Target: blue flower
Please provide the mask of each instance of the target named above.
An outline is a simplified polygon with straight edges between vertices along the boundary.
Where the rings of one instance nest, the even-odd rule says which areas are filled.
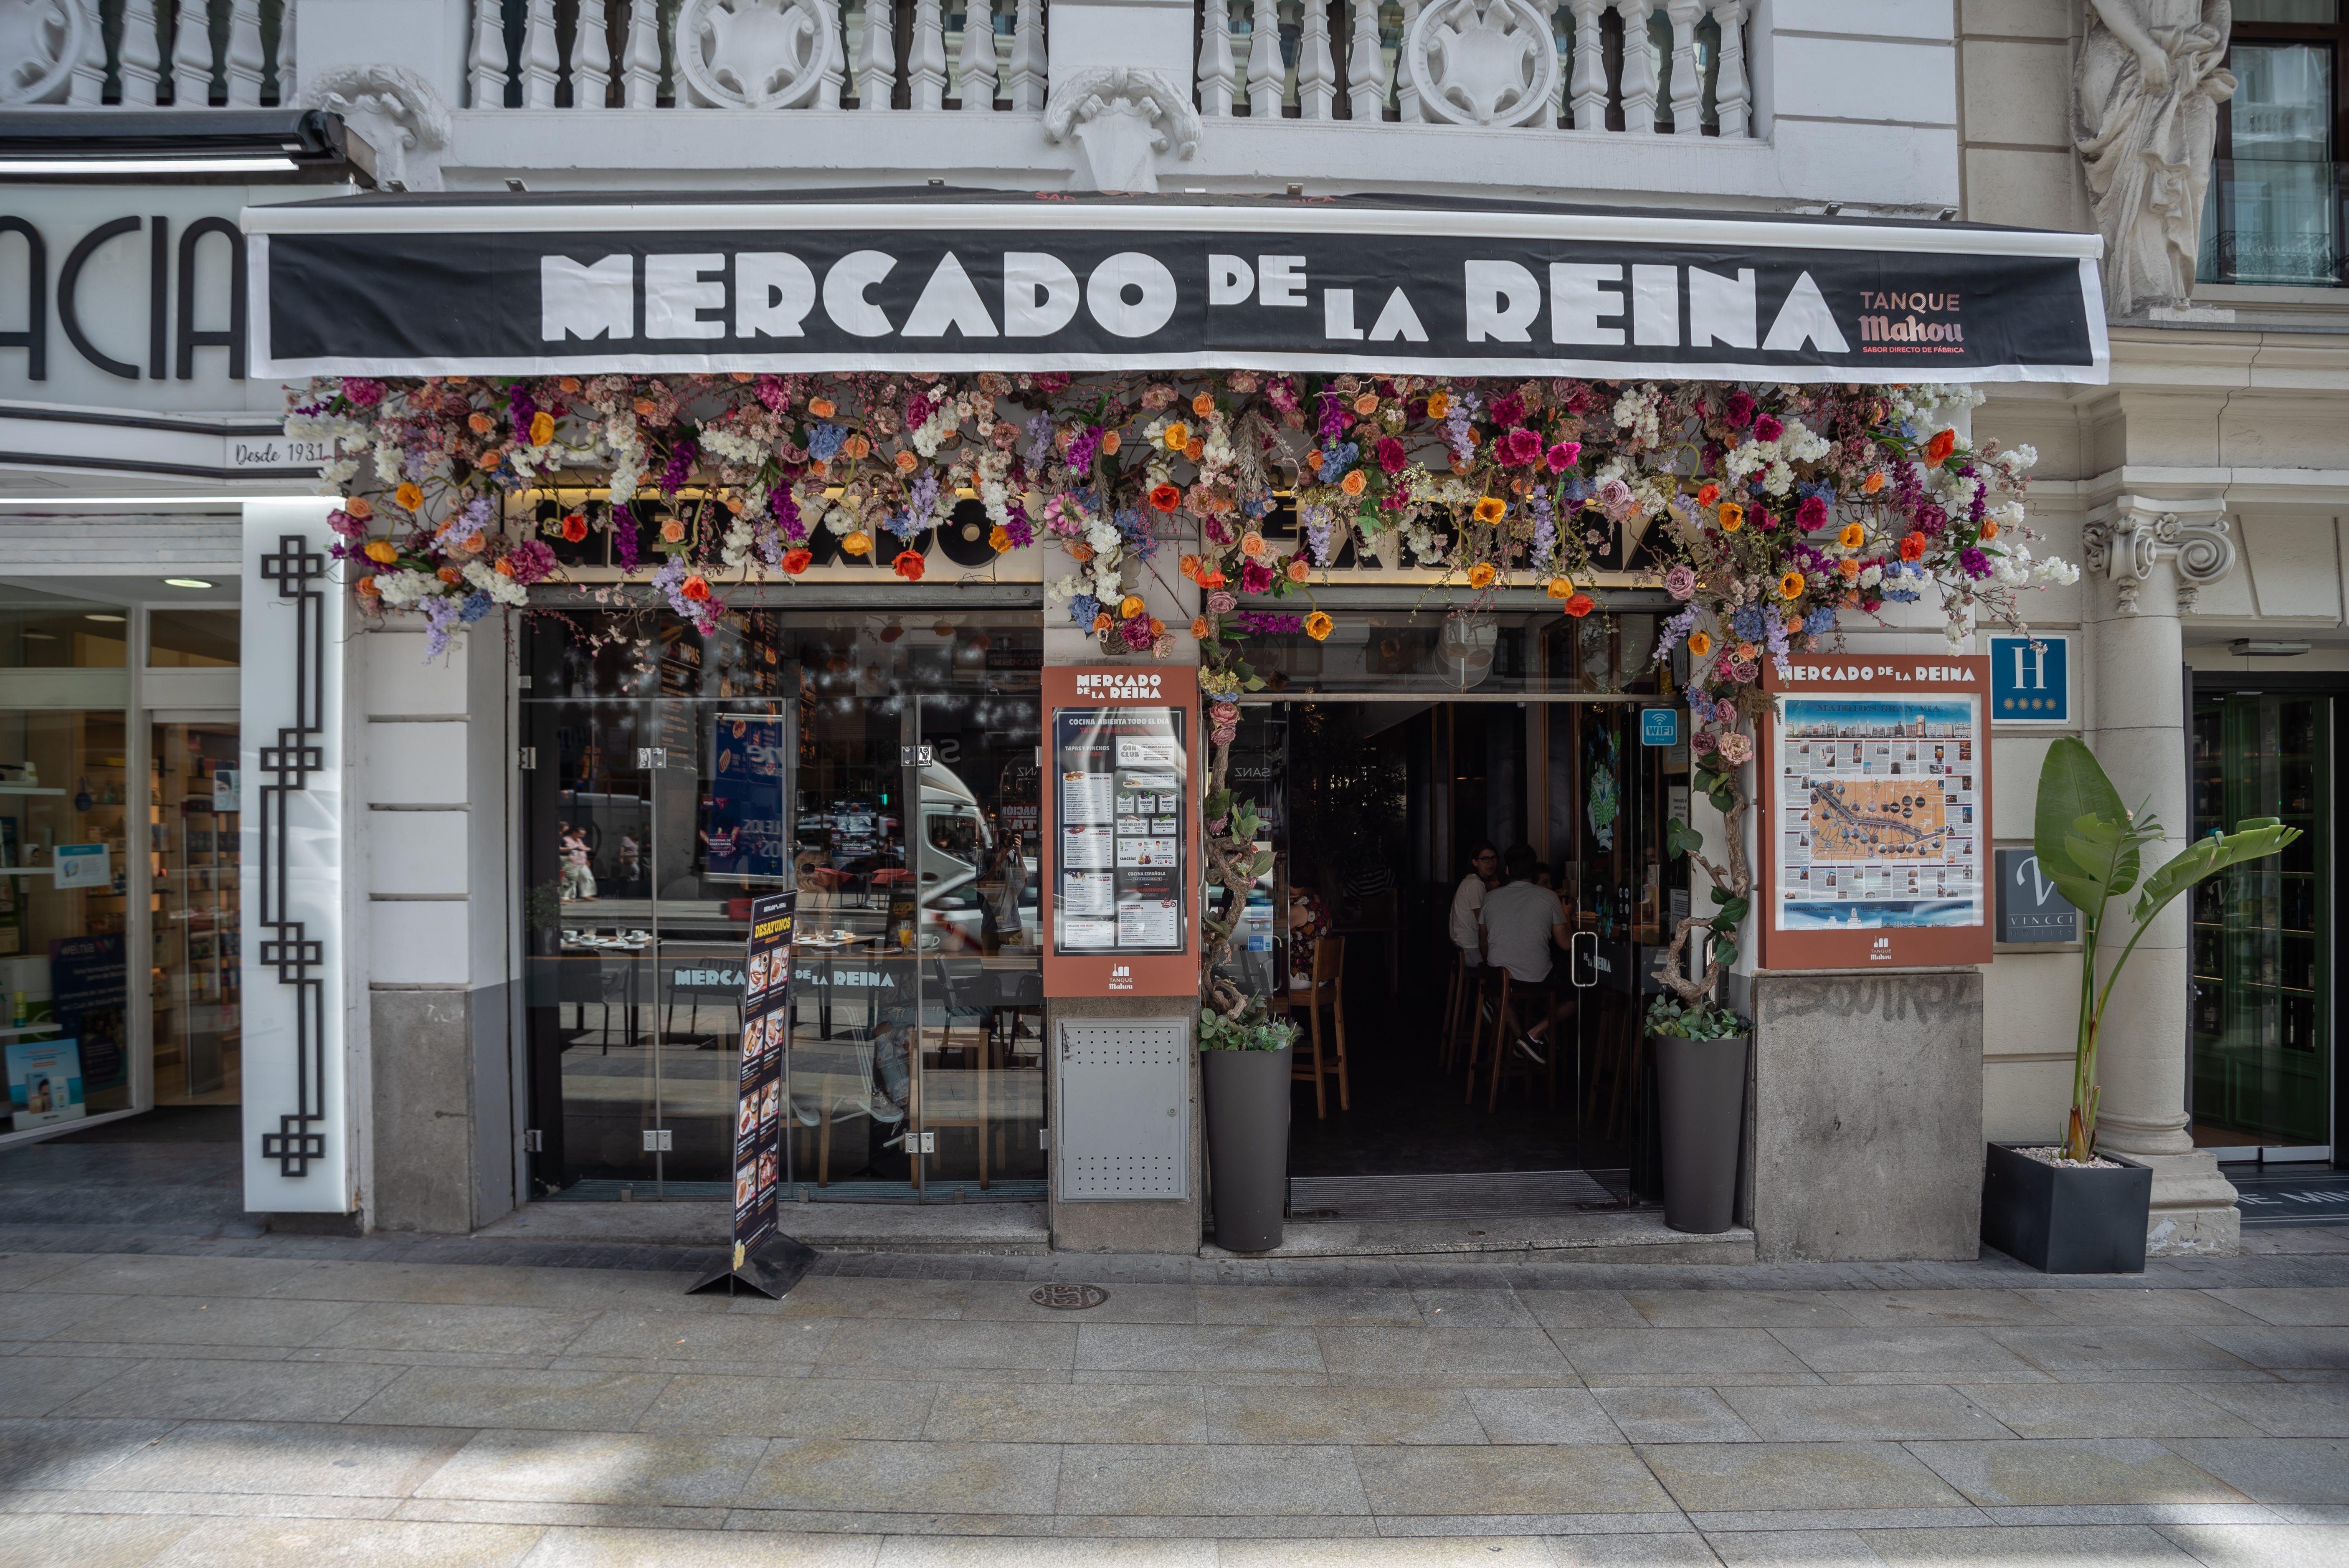
[[[1081,627],[1090,628],[1101,612],[1101,603],[1094,595],[1080,594],[1070,600],[1070,610],[1071,622]]]
[[[494,602],[486,591],[477,590],[465,599],[460,608],[459,616],[460,623],[470,624],[487,615],[493,607]]]
[[[808,449],[812,456],[820,459],[828,460],[836,454],[844,443],[848,433],[844,428],[826,423],[813,426],[809,432]]]
[[[1818,635],[1832,632],[1837,625],[1837,611],[1831,607],[1823,605],[1814,608],[1806,617],[1803,624],[1803,630],[1808,634]]]
[[[1756,641],[1763,637],[1764,630],[1764,619],[1758,606],[1748,605],[1734,612],[1731,618],[1732,627],[1743,640]]]

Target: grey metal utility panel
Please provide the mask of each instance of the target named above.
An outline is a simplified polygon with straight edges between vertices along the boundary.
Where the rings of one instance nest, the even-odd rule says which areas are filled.
[[[1060,1023],[1055,1128],[1058,1196],[1061,1202],[1187,1200],[1190,1143],[1190,1022],[1187,1016],[1163,1018],[1066,1020]]]

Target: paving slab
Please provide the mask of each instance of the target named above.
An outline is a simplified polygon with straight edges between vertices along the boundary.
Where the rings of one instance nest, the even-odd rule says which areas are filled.
[[[1420,1326],[1423,1321],[1419,1303],[1409,1289],[1264,1285],[1240,1286],[1208,1284],[1197,1287],[1195,1297],[1197,1320],[1200,1324],[1309,1327],[1331,1326]]]
[[[1637,1451],[1682,1507],[1691,1511],[1932,1508],[1963,1504],[1962,1495],[1899,1444],[1877,1442],[1775,1443],[1770,1442],[1642,1446]]]
[[[1123,1385],[1100,1383],[1002,1386],[948,1384],[937,1389],[923,1435],[932,1439],[977,1442],[1157,1444],[1206,1442],[1209,1437],[1200,1388],[1164,1385]]]
[[[1385,1448],[1355,1449],[1354,1462],[1372,1510],[1380,1516],[1482,1516],[1616,1513],[1650,1514],[1671,1511],[1673,1502],[1632,1449],[1623,1445],[1490,1445],[1479,1447]]]
[[[92,1254],[70,1253],[0,1252],[0,1293],[18,1291],[65,1272],[88,1260]]]
[[[564,1354],[598,1317],[595,1313],[526,1306],[394,1301],[361,1303],[305,1345],[319,1349],[382,1349],[552,1356]]]
[[[38,1363],[44,1369],[59,1366],[108,1370],[115,1375],[88,1387],[55,1412],[69,1416],[253,1420],[332,1421],[344,1419],[402,1374],[402,1367],[356,1363],[255,1362],[157,1358],[127,1365],[110,1360]],[[0,1388],[12,1380],[0,1377]]]
[[[2249,1498],[2263,1503],[2339,1505],[2349,1501],[2349,1440],[2321,1439],[2171,1439],[2168,1447]]]
[[[2143,1506],[2244,1502],[2251,1499],[2171,1448],[2146,1438],[2113,1438],[2091,1439],[2046,1439],[2020,1442],[1913,1442],[1909,1450],[1974,1502],[1987,1506],[2135,1505]]]
[[[2252,1424],[2262,1435],[2282,1438],[2349,1438],[2349,1382],[2206,1385],[2198,1390],[2202,1398]],[[2223,1432],[2184,1432],[2162,1435],[2220,1437],[2243,1435]]]
[[[2025,1360],[1992,1336],[1993,1329],[1920,1326],[1912,1327],[1857,1326],[1846,1329],[1776,1329],[1773,1336],[1806,1368],[1822,1373],[1917,1373],[1949,1381],[2037,1377],[2038,1372]]]
[[[352,1303],[255,1299],[252,1296],[167,1295],[159,1293],[125,1296],[62,1326],[46,1337],[48,1342],[164,1346],[299,1346],[313,1343],[361,1307]]]
[[[685,1294],[698,1281],[695,1275],[657,1269],[582,1268],[511,1268],[441,1264],[338,1261],[330,1267],[311,1267],[268,1286],[262,1294],[272,1299],[304,1299],[549,1309],[577,1312],[636,1303],[722,1313],[729,1304],[723,1295],[689,1296]]]
[[[1119,1284],[1108,1288],[1106,1300],[1080,1313],[1040,1305],[1031,1298],[1035,1286],[1025,1282],[971,1282],[961,1315],[965,1320],[994,1320],[1066,1324],[1073,1321],[1098,1322],[1191,1324],[1197,1321],[1196,1287],[1187,1284]]]
[[[1164,1446],[1071,1445],[1061,1453],[1057,1500],[1059,1512],[1082,1515],[1269,1516],[1288,1518],[1366,1515],[1370,1511],[1351,1449],[1337,1446],[1219,1444]],[[1413,1451],[1401,1449],[1360,1450],[1383,1454]]]
[[[1961,1385],[1958,1390],[2019,1437],[2083,1439],[2124,1435],[2151,1438],[2261,1436],[2262,1431],[2211,1396],[2240,1386],[2200,1383],[2191,1387],[2157,1382],[2133,1383],[2003,1383]]]
[[[2349,1326],[2349,1286],[2303,1287],[2220,1288],[2204,1293],[2213,1299],[2232,1306],[2252,1318],[2272,1325],[2303,1326]]]
[[[957,1442],[890,1442],[847,1439],[792,1439],[773,1441],[744,1486],[739,1500],[740,1507],[771,1510],[849,1510],[881,1513],[1050,1514],[1060,1477],[1061,1450],[1049,1445]]]
[[[2260,1319],[2211,1293],[2191,1290],[2140,1288],[2025,1288],[2015,1293],[2066,1323],[2084,1326],[2222,1326],[2254,1324]]]
[[[1547,1328],[1619,1327],[1634,1328],[1651,1326],[1649,1320],[1637,1311],[1624,1295],[1618,1291],[1520,1288],[1514,1293],[1537,1323]]]
[[[1554,1329],[1551,1335],[1575,1370],[1587,1376],[1630,1374],[1671,1377],[1695,1386],[1718,1374],[1804,1374],[1809,1369],[1783,1344],[1760,1328],[1669,1328],[1627,1329]]]
[[[1384,1445],[1412,1443],[1473,1444],[1486,1440],[1467,1392],[1451,1388],[1301,1387],[1239,1387],[1206,1389],[1205,1409],[1208,1439],[1217,1443]]]
[[[129,1516],[84,1513],[0,1513],[0,1568],[134,1568],[150,1562],[195,1526],[195,1519],[164,1516]]]
[[[815,1358],[818,1364],[837,1367],[877,1366],[941,1369],[988,1368],[1069,1369],[1074,1366],[1079,1325],[1068,1322],[880,1321],[843,1321],[826,1336]],[[727,1320],[757,1325],[765,1319]]]
[[[638,1431],[772,1437],[834,1437],[908,1440],[921,1438],[939,1385],[907,1381],[843,1380],[690,1372],[671,1377],[634,1424]]]
[[[628,1430],[640,1418],[668,1379],[666,1374],[603,1372],[559,1369],[530,1370],[417,1367],[409,1368],[347,1418],[350,1421],[383,1424],[527,1428],[559,1430]]]
[[[813,1364],[844,1324],[835,1319],[787,1319],[764,1315],[704,1313],[662,1307],[640,1306],[608,1310],[594,1316],[568,1341],[562,1353],[573,1358],[599,1357],[652,1363],[719,1362],[732,1367],[756,1370],[782,1366]]]
[[[514,1568],[537,1543],[543,1532],[537,1527],[364,1520],[215,1518],[202,1520],[152,1561],[157,1568]]]
[[[520,1568],[874,1568],[885,1543],[880,1537],[766,1533],[752,1538],[720,1531],[558,1527],[546,1529]]]
[[[2059,1326],[2067,1321],[2045,1306],[2034,1304],[2024,1292],[2014,1290],[1860,1290],[1834,1291],[1830,1298],[1835,1307],[1857,1323],[1879,1326],[1959,1327]]]
[[[1521,1327],[1464,1327],[1454,1329],[1367,1327],[1327,1327],[1316,1331],[1331,1380],[1340,1383],[1471,1384],[1495,1380],[1573,1385],[1579,1382],[1573,1367],[1547,1332],[1531,1326]]]
[[[898,1535],[882,1542],[872,1568],[1218,1568],[1219,1543],[1211,1540],[1077,1541],[1030,1536],[998,1538],[942,1536],[920,1537]],[[1376,1542],[1351,1542],[1349,1546],[1375,1546]],[[731,1564],[713,1564],[713,1568],[732,1568]]]
[[[2349,1523],[2324,1525],[2277,1524],[2195,1524],[2163,1525],[2161,1533],[2204,1563],[2225,1568],[2333,1568],[2349,1558]]]
[[[103,1493],[116,1491],[395,1498],[409,1496],[457,1452],[472,1434],[446,1428],[361,1427],[326,1422],[236,1422],[189,1421],[86,1485]]]
[[[476,1434],[416,1491],[419,1497],[498,1501],[716,1506],[732,1505],[767,1449],[767,1439],[755,1437],[673,1434],[492,1430]]]
[[[2002,1328],[1985,1331],[2004,1347],[2039,1368],[2053,1372],[2075,1372],[2091,1375],[2144,1370],[2240,1372],[2254,1370],[2250,1364],[2217,1346],[2193,1330],[2172,1326],[2085,1326],[2062,1329]]]
[[[1465,1398],[1489,1441],[1498,1444],[1570,1444],[1612,1443],[1628,1440],[1591,1391],[1576,1388],[1478,1388],[1466,1391]]]
[[[2268,1369],[2299,1369],[2349,1370],[2349,1327],[2311,1326],[2240,1328],[2203,1328],[2197,1331],[2203,1340],[2250,1365]]]
[[[1913,1439],[1992,1439],[2012,1437],[2008,1429],[1959,1393],[1939,1386],[1902,1387],[1868,1386],[1818,1387],[1793,1387],[1721,1389],[1721,1398],[1759,1439],[1769,1441],[1904,1440]]]
[[[1758,1441],[1758,1437],[1713,1389],[1695,1387],[1619,1388],[1597,1387],[1590,1393],[1628,1440],[1635,1444]]]
[[[1842,1293],[1778,1292],[1764,1290],[1636,1290],[1624,1293],[1627,1302],[1651,1325],[1661,1327],[1843,1328],[1856,1320],[1839,1305]]]
[[[32,1288],[47,1293],[73,1293],[109,1295],[156,1295],[213,1297],[258,1297],[305,1275],[320,1273],[325,1265],[314,1260],[116,1252],[87,1256],[71,1267],[49,1274]]]
[[[736,1305],[767,1315],[792,1317],[821,1317],[950,1319],[961,1317],[968,1305],[974,1282],[960,1280],[911,1279],[811,1274],[802,1279],[782,1300],[770,1303],[740,1302]]]
[[[0,1420],[0,1475],[10,1493],[89,1486],[140,1449],[169,1434],[173,1424],[170,1421],[43,1418]]]
[[[123,1365],[109,1358],[37,1354],[9,1357],[0,1367],[0,1418],[32,1418],[57,1412],[86,1392],[122,1376]],[[118,1414],[129,1412],[88,1411],[92,1414]]]
[[[1241,1380],[1327,1382],[1328,1370],[1318,1332],[1307,1327],[1228,1325],[1172,1326],[1089,1323],[1077,1326],[1074,1365],[1079,1377],[1102,1380],[1140,1380],[1144,1375],[1206,1383]]]
[[[1992,1526],[1964,1529],[1877,1530],[1862,1533],[1861,1542],[1889,1568],[1939,1568],[1956,1563],[1994,1564],[1998,1568],[2190,1568],[2198,1561],[2158,1530],[2140,1525],[2106,1526]]]

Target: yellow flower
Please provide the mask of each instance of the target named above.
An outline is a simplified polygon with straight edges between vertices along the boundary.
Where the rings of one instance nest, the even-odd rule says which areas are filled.
[[[1702,659],[1710,654],[1713,645],[1710,634],[1701,629],[1690,633],[1687,641],[1687,646],[1692,656]]]
[[[845,553],[852,555],[864,555],[869,553],[874,546],[871,537],[860,529],[846,534],[842,542],[842,548]]]
[[[423,493],[419,486],[413,481],[402,481],[395,490],[394,501],[405,510],[412,512],[419,509],[423,502]]]
[[[534,414],[530,423],[529,435],[531,445],[544,446],[552,441],[555,428],[554,419],[550,414],[543,410]]]
[[[1447,416],[1449,405],[1448,394],[1443,391],[1431,392],[1427,400],[1427,415],[1430,419],[1443,419]]]
[[[1306,617],[1303,628],[1308,635],[1318,642],[1326,640],[1335,626],[1329,614],[1317,610]]]
[[[1490,562],[1478,562],[1471,566],[1467,574],[1468,584],[1473,589],[1481,590],[1490,585],[1496,575],[1496,569]]]
[[[397,548],[388,540],[377,540],[369,542],[365,548],[364,552],[367,558],[380,564],[389,564],[397,561],[398,555]]]
[[[1790,601],[1800,597],[1806,589],[1806,579],[1800,572],[1789,570],[1782,577],[1778,585],[1782,598]]]
[[[1724,532],[1733,532],[1742,529],[1745,521],[1744,508],[1734,502],[1724,502],[1720,507],[1718,514],[1720,526]]]
[[[1011,547],[1010,539],[1007,531],[999,525],[991,528],[988,537],[988,542],[990,549],[999,553],[1006,552]]]
[[[1178,421],[1166,427],[1161,438],[1163,445],[1171,451],[1179,453],[1184,451],[1190,438],[1187,426]]]
[[[1497,498],[1488,496],[1477,500],[1474,510],[1475,520],[1479,523],[1491,524],[1500,522],[1506,514],[1506,503]]]
[[[1143,601],[1140,596],[1129,594],[1121,601],[1119,607],[1119,619],[1131,620],[1142,614],[1145,606]]]
[[[1559,575],[1550,579],[1547,587],[1547,596],[1555,600],[1565,600],[1572,597],[1576,591],[1574,583],[1567,576]]]
[[[1838,544],[1845,550],[1857,550],[1866,542],[1865,529],[1861,523],[1854,521],[1846,525],[1838,533]]]

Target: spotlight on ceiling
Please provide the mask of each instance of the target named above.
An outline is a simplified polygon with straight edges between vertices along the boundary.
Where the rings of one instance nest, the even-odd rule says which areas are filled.
[[[166,585],[184,589],[210,589],[215,586],[212,582],[191,577],[171,577],[162,580]]]

